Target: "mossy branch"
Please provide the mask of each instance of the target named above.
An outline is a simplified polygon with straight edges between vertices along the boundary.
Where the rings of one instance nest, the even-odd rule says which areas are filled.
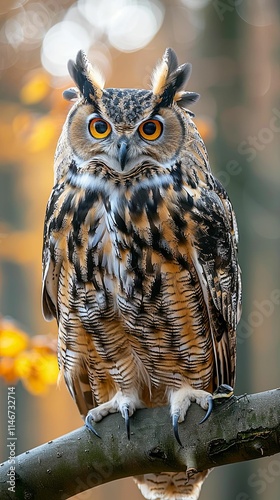
[[[64,500],[83,491],[113,480],[139,474],[164,471],[183,471],[187,469],[202,470],[226,464],[255,459],[275,454],[280,452],[280,388],[261,393],[234,397],[216,405],[209,419],[202,424],[198,423],[204,415],[203,410],[195,404],[191,405],[184,423],[179,426],[180,437],[184,446],[180,447],[174,437],[168,407],[138,410],[131,419],[131,440],[127,439],[124,422],[120,414],[109,415],[95,426],[101,438],[97,437],[84,426],[70,433],[18,456],[13,464],[8,461],[0,466],[0,499]],[[15,467],[15,493],[11,488],[11,466]]]

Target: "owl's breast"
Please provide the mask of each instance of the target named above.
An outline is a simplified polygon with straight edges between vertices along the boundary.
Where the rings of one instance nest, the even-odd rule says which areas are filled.
[[[165,180],[161,185],[144,183],[125,189],[119,186],[107,184],[106,188],[93,190],[63,192],[60,204],[65,207],[64,216],[60,212],[58,217],[54,219],[53,227],[60,242],[57,246],[63,246],[65,260],[74,266],[76,277],[82,282],[92,282],[97,289],[106,287],[108,293],[119,294],[130,299],[138,294],[154,297],[159,289],[159,282],[168,274],[176,275],[179,269],[188,270],[190,266],[189,255],[192,251],[191,211],[193,206],[193,201],[190,195],[184,200],[184,208],[180,200],[180,193],[176,192],[171,184]]]
[[[58,191],[47,231],[49,240],[50,262],[54,262],[54,267],[47,280],[47,289],[53,303],[58,296],[58,319],[62,332],[77,331],[78,325],[94,340],[94,348],[105,363],[122,356],[122,349],[128,349],[133,359],[141,359],[141,364],[150,375],[152,386],[157,387],[161,384],[180,386],[182,377],[188,376],[196,387],[208,385],[211,375],[212,348],[208,316],[202,289],[193,261],[192,218],[193,201],[190,195],[181,203],[182,192],[173,189],[172,185],[165,182],[162,186],[151,185],[120,190],[115,186],[115,190],[75,190],[70,187]],[[206,357],[205,372],[196,382],[195,377],[196,367]],[[123,348],[115,349],[117,337]],[[50,283],[56,283],[57,290],[52,289]]]

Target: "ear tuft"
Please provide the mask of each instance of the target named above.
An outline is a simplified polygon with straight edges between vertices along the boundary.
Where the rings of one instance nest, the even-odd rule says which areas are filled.
[[[161,93],[165,90],[167,81],[170,74],[172,72],[178,67],[178,62],[177,57],[175,53],[172,48],[167,48],[161,60],[155,68],[152,74],[152,88],[153,94],[157,96],[163,94]]]
[[[161,106],[166,107],[172,104],[173,100],[178,101],[178,95],[182,100],[182,95],[186,96],[188,94],[189,103],[194,102],[197,94],[190,92],[179,92],[189,78],[191,73],[192,65],[188,63],[178,66],[178,62],[177,57],[172,48],[167,48],[162,59],[155,69],[152,75],[152,90],[154,95],[157,96]]]
[[[194,92],[183,91],[175,94],[174,99],[174,101],[176,101],[179,107],[186,108],[190,105],[196,102],[200,97],[200,95],[199,94]]]
[[[72,78],[77,85],[81,93],[86,100],[92,100],[96,97],[99,98],[102,96],[104,85],[104,80],[98,68],[92,65],[87,58],[85,53],[83,51],[79,51],[76,58],[76,63],[72,59],[68,63],[68,67],[69,73]]]
[[[70,101],[74,101],[78,99],[80,95],[80,92],[78,88],[72,87],[63,91],[63,94],[62,94],[65,100]]]

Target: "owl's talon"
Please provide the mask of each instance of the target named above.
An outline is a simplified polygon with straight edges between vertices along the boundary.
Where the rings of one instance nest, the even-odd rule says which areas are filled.
[[[222,403],[224,399],[230,399],[233,395],[233,388],[230,386],[226,384],[221,384],[215,391],[212,397],[211,394],[207,399],[208,404],[208,408],[206,414],[202,420],[198,423],[200,424],[206,421],[210,415],[213,409],[214,403],[214,401],[218,403]]]
[[[101,439],[101,437],[97,432],[93,426],[92,424],[93,420],[92,416],[89,414],[88,413],[85,419],[85,426],[93,433],[99,438]]]
[[[173,431],[176,439],[178,443],[181,447],[183,447],[182,443],[180,439],[178,425],[179,418],[179,414],[177,413],[176,413],[172,415],[172,421]]]
[[[213,408],[213,399],[212,395],[209,395],[207,399],[208,404],[208,408],[206,413],[202,420],[198,423],[201,424],[206,421],[212,412]]]

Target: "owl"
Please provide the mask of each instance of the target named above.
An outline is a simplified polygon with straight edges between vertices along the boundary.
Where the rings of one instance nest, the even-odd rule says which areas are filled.
[[[63,128],[55,156],[55,180],[46,211],[43,256],[43,312],[47,320],[55,318],[58,325],[58,362],[67,386],[89,428],[110,413],[121,412],[129,438],[129,418],[138,408],[169,405],[175,437],[181,446],[178,429],[191,403],[195,402],[206,411],[206,419],[211,411],[214,391],[219,387],[233,386],[235,375],[236,327],[240,314],[241,295],[240,272],[237,260],[237,230],[235,216],[226,192],[211,172],[205,146],[192,119],[194,115],[187,108],[198,98],[198,94],[182,90],[191,72],[190,64],[179,65],[174,50],[167,49],[151,76],[151,90],[106,88],[100,73],[81,50],[68,67],[76,86],[65,91],[63,96],[73,103]],[[146,474],[135,479],[146,499],[197,499],[207,471],[196,473],[188,482],[185,473]]]

